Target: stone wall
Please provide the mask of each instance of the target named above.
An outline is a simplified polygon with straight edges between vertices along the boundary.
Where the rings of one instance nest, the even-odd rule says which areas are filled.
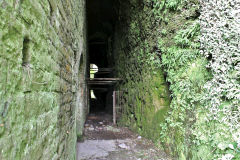
[[[198,21],[199,13],[199,5],[198,1],[194,0],[183,1],[179,0],[165,1],[167,0],[158,1],[150,0],[138,1],[130,0],[126,2],[119,1],[120,5],[119,12],[119,22],[116,26],[115,32],[114,53],[116,71],[116,75],[124,79],[123,83],[119,86],[120,90],[127,90],[125,97],[129,100],[125,102],[122,123],[129,126],[144,136],[152,139],[158,145],[162,144],[167,153],[171,154],[179,159],[195,159],[196,157],[194,150],[193,125],[196,119],[197,107],[201,108],[200,97],[203,93],[202,87],[208,78],[208,73],[206,67],[206,60],[199,52],[199,39],[200,29]]]
[[[157,141],[160,131],[160,123],[164,121],[164,117],[169,109],[170,97],[168,87],[162,67],[160,65],[160,54],[157,47],[158,41],[157,39],[159,34],[157,28],[156,22],[152,13],[151,7],[146,4],[131,0],[129,1],[119,1],[119,17],[115,30],[113,46],[113,51],[115,70],[115,77],[123,78],[123,82],[115,89],[123,91],[124,106],[122,118],[119,123],[125,124],[142,135]]]
[[[199,3],[195,0],[186,0],[188,1],[175,0],[169,1],[165,0],[159,1],[150,0],[138,1],[130,0],[127,2],[120,2],[119,15],[119,22],[116,26],[114,53],[116,63],[115,66],[117,69],[116,75],[124,79],[123,83],[119,86],[120,90],[126,89],[125,98],[127,99],[121,121],[144,136],[152,139],[157,144],[163,146],[166,152],[181,160],[188,159],[198,159],[195,150],[194,137],[193,133],[194,129],[193,125],[196,120],[196,115],[197,109],[203,107],[200,98],[204,93],[202,88],[209,75],[205,66],[207,62],[205,58],[199,53],[199,41],[200,27],[198,22],[199,12]]]
[[[116,71],[115,73],[116,77],[123,78],[123,82],[118,86],[118,89],[124,91],[124,110],[120,123],[128,126],[141,134],[154,140],[156,144],[162,144],[166,151],[181,160],[190,159],[194,160],[205,159],[239,159],[240,142],[239,127],[239,89],[239,38],[239,2],[232,0],[227,1],[181,0],[146,0],[138,1],[134,0],[122,1],[119,0],[117,5],[120,6],[118,12],[118,23],[116,24],[113,47],[114,59]]]
[[[79,112],[79,108],[76,113],[76,106],[79,107],[78,101],[84,103],[84,89],[79,88],[78,81],[79,77],[84,83],[84,74],[79,74],[80,57],[83,57],[81,71],[84,72],[86,65],[86,58],[85,22],[85,2],[80,0],[71,0],[67,1],[53,0],[44,1],[34,0],[0,0],[0,7],[0,91],[0,159],[6,160],[21,159],[31,160],[34,159],[75,159],[76,131],[76,117]]]

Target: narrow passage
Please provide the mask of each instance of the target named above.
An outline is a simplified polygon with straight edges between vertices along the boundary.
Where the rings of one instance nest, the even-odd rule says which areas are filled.
[[[171,160],[164,152],[156,148],[152,142],[132,132],[128,129],[124,127],[118,127],[113,125],[112,120],[112,116],[103,112],[98,113],[93,113],[89,115],[85,124],[84,135],[83,139],[77,143],[77,160]]]

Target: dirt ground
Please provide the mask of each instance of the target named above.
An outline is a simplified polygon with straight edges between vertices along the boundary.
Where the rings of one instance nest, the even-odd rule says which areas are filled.
[[[112,116],[102,113],[99,114],[93,114],[89,115],[85,125],[84,136],[83,140],[77,143],[77,160],[171,160],[164,152],[155,147],[153,143],[150,141],[132,132],[128,129],[123,127],[117,127],[112,124]]]

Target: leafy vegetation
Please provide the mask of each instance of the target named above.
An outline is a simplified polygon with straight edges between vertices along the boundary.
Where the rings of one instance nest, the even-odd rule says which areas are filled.
[[[125,82],[121,87],[130,89],[128,96],[133,95],[133,99],[126,103],[126,112],[123,117],[123,122],[147,137],[158,140],[159,144],[163,144],[165,149],[182,160],[189,159],[197,160],[202,159],[236,160],[239,159],[240,142],[239,117],[240,96],[239,77],[240,73],[238,44],[240,38],[238,29],[239,25],[235,12],[239,6],[234,3],[234,5],[229,2],[221,1],[221,3],[201,1],[203,8],[202,13],[200,18],[199,0],[144,0],[144,10],[141,9],[125,14],[128,15],[125,26],[130,26],[124,34],[128,36],[127,41],[121,42],[121,48],[119,52],[118,72],[120,77],[127,77]],[[161,100],[165,95],[165,105],[171,104],[161,113],[162,110],[156,110],[161,106],[156,99]],[[162,85],[169,82],[170,98]],[[233,11],[231,14],[224,15],[225,11],[229,9]],[[218,18],[211,18],[219,12]],[[131,1],[137,9],[138,4]],[[209,7],[214,9],[209,12]]]
[[[170,89],[172,93],[171,111],[166,119],[166,123],[162,123],[161,140],[165,143],[171,143],[179,148],[172,152],[176,152],[181,159],[188,157],[192,159],[239,159],[240,136],[239,125],[239,108],[240,104],[239,99],[240,87],[237,78],[239,74],[238,64],[233,62],[239,61],[239,53],[236,48],[235,43],[240,38],[232,35],[239,35],[234,27],[240,26],[236,24],[231,28],[227,25],[223,30],[222,23],[227,19],[235,19],[236,23],[236,17],[229,16],[224,18],[225,20],[219,19],[217,23],[216,20],[209,21],[205,19],[210,17],[213,12],[220,12],[225,6],[215,4],[211,4],[216,10],[211,12],[207,9],[208,5],[206,1],[206,9],[202,15],[201,22],[195,21],[190,25],[186,22],[189,27],[177,31],[176,34],[169,32],[169,35],[165,35],[159,38],[159,47],[162,52],[162,63],[167,73],[167,81],[170,82]],[[203,34],[200,35],[200,23],[202,28]],[[219,32],[223,35],[220,39]],[[164,37],[172,37],[170,40]],[[166,28],[172,25],[169,23]],[[189,140],[184,139],[188,136]],[[237,7],[231,9],[234,11]],[[170,43],[172,38],[174,42]],[[169,13],[171,12],[167,6]],[[202,45],[200,49],[200,41]],[[225,37],[232,37],[230,39]],[[227,35],[229,33],[233,34]]]

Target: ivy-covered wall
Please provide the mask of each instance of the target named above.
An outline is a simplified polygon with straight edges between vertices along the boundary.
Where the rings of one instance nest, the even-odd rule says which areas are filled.
[[[82,102],[83,96],[77,99],[76,95],[84,94],[84,90],[79,89],[78,78],[84,79],[79,72],[80,55],[84,63],[86,55],[84,16],[85,8],[85,2],[81,0],[71,0],[67,1],[53,0],[1,0],[0,3],[0,102],[0,160],[17,160],[58,159],[71,160],[75,159],[77,133],[76,132],[76,118],[78,110],[76,112],[76,104]],[[83,64],[82,70],[85,68]]]
[[[201,34],[200,43],[201,41],[201,54],[208,59],[207,68],[211,74],[211,79],[204,84],[204,87],[206,91],[202,101],[204,102],[202,111],[198,114],[199,120],[195,125],[195,131],[194,133],[197,144],[209,151],[208,155],[209,155],[208,159],[232,159],[236,160],[240,159],[240,83],[240,29],[239,31],[240,25],[240,2],[232,0],[224,1],[225,0],[213,1],[205,1],[201,0],[201,14],[200,18]]]
[[[118,23],[116,24],[113,51],[115,60],[116,76],[123,78],[123,82],[118,87],[118,89],[124,91],[124,108],[122,117],[120,122],[128,126],[137,131],[141,134],[154,140],[158,145],[162,144],[166,151],[181,160],[190,159],[196,160],[203,159],[223,159],[227,157],[231,159],[239,159],[240,142],[239,131],[239,95],[240,91],[239,82],[239,28],[239,12],[239,4],[235,1],[217,1],[179,0],[144,0],[142,1],[131,0],[127,1],[119,1],[119,10]]]

